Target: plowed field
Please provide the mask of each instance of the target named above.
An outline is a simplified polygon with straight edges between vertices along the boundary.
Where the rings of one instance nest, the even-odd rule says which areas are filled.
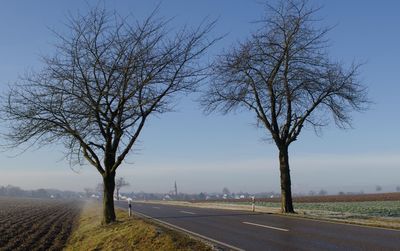
[[[293,197],[293,201],[297,203],[309,203],[332,202],[359,202],[382,201],[400,201],[400,193],[398,192],[396,193],[391,193],[369,194],[342,195],[311,196],[305,196]],[[204,201],[200,200],[198,201],[190,201],[193,202],[246,202],[250,203],[252,201],[249,197],[244,199],[228,199],[208,200]],[[256,201],[259,202],[280,202],[281,199],[277,197],[273,198],[257,198]]]
[[[64,246],[72,230],[72,228],[80,213],[82,203],[75,201],[48,200],[36,199],[26,199],[0,198],[0,250],[61,250]]]

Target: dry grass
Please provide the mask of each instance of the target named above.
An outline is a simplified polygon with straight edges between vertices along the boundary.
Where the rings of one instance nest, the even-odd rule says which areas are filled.
[[[207,251],[212,250],[210,247],[199,241],[182,234],[148,222],[138,217],[128,217],[127,213],[119,209],[116,210],[118,222],[105,226],[101,225],[101,211],[99,205],[95,203],[88,203],[85,207],[80,218],[77,229],[73,233],[67,244],[66,250],[138,250],[163,250],[167,251],[180,250]]]

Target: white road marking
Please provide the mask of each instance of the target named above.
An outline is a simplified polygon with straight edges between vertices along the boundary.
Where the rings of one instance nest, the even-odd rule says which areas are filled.
[[[197,214],[192,212],[187,211],[179,211],[182,213],[194,215]]]
[[[256,224],[258,223],[245,222],[241,222],[244,224],[252,225],[260,227],[272,229],[282,231],[288,232],[289,230],[287,229],[279,228],[266,225]]]
[[[171,228],[179,230],[198,237],[209,241],[226,247],[232,250],[237,251],[245,251],[245,250],[226,243],[219,241],[203,235],[199,234],[172,224],[158,219],[152,217],[136,211],[134,213],[141,216],[152,220],[160,223]]]
[[[155,209],[160,209],[160,207],[151,207]]]

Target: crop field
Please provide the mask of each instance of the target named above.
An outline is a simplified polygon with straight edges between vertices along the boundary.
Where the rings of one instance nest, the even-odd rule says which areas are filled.
[[[306,210],[310,210],[327,211],[341,213],[343,214],[346,213],[369,216],[374,217],[400,217],[400,201],[366,201],[362,202],[340,202],[302,203],[294,203],[294,207],[297,209]],[[280,207],[280,203],[272,202],[258,202],[257,205],[269,207]]]
[[[299,203],[310,203],[333,202],[358,202],[381,201],[400,201],[400,192],[395,193],[390,193],[368,194],[341,195],[310,196],[297,196],[293,197],[293,201]],[[207,200],[206,202],[251,202],[251,198],[247,198],[243,199],[229,199]],[[273,198],[256,198],[256,201],[261,202],[280,202],[280,197],[275,197]],[[206,201],[192,201],[195,202],[204,202]]]
[[[383,217],[396,218],[400,217],[400,193],[384,193],[380,194],[370,194],[348,195],[315,196],[293,197],[295,209],[304,210],[304,211],[312,214],[325,211],[326,212],[332,212],[334,216],[359,217]],[[262,198],[260,199],[256,199],[256,205],[273,208],[280,208],[280,198]],[[209,201],[207,202],[225,203],[242,204],[251,205],[251,199],[240,199],[236,200],[230,199],[228,200],[220,200]]]
[[[82,206],[80,202],[72,201],[68,201],[36,199],[27,199],[5,198],[0,197],[0,250],[61,250],[64,246],[72,230],[73,226],[79,215]]]

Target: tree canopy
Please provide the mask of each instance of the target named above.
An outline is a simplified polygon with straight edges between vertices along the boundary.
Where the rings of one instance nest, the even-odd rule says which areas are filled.
[[[150,115],[159,114],[169,111],[173,108],[173,100],[178,93],[192,92],[205,77],[207,65],[200,64],[199,59],[203,54],[217,39],[210,40],[206,37],[213,27],[215,22],[206,22],[192,29],[186,27],[176,30],[170,28],[168,20],[157,18],[157,9],[143,21],[136,21],[129,17],[121,18],[117,13],[111,14],[104,9],[95,8],[86,14],[70,18],[67,28],[69,32],[65,34],[56,33],[57,40],[56,51],[53,55],[43,57],[43,66],[41,70],[27,74],[15,84],[11,86],[2,108],[2,118],[10,122],[6,138],[15,146],[31,142],[41,145],[63,142],[73,163],[84,163],[83,159],[93,165],[103,177],[105,187],[104,196],[108,196],[109,203],[112,203],[112,197],[115,186],[115,172],[132,149]],[[116,219],[112,214],[107,220],[112,221]],[[110,204],[109,210],[113,212]]]
[[[359,64],[354,64],[348,67],[331,59],[327,51],[328,41],[326,35],[331,28],[321,28],[315,13],[319,10],[308,6],[307,1],[283,0],[274,5],[267,5],[267,13],[265,18],[258,22],[261,28],[251,34],[248,39],[229,49],[220,55],[213,65],[212,70],[212,84],[201,100],[207,112],[220,111],[225,114],[237,109],[249,110],[255,114],[257,123],[260,127],[265,128],[280,152],[281,186],[283,202],[282,210],[286,212],[293,212],[291,198],[288,148],[291,143],[297,140],[303,128],[309,126],[318,129],[328,124],[332,119],[339,127],[343,128],[351,125],[351,110],[362,111],[368,102],[366,88],[359,82],[358,75]]]

